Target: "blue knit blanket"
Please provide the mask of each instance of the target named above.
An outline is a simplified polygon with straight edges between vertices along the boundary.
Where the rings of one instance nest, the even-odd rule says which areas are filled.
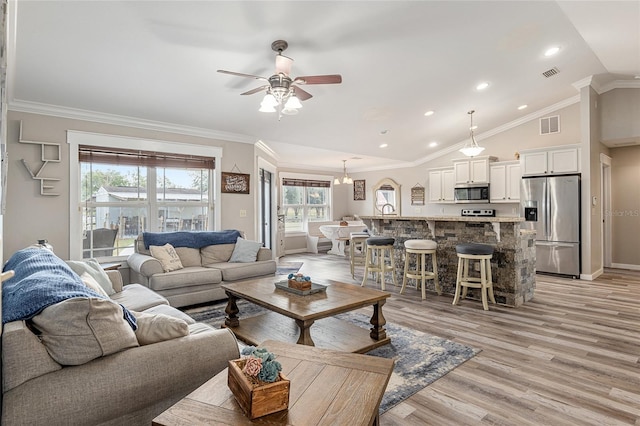
[[[79,297],[96,298],[110,300],[85,286],[78,275],[61,259],[49,250],[40,248],[28,248],[15,252],[4,266],[3,271],[13,270],[15,274],[12,278],[2,283],[2,324],[14,321],[31,319],[47,307],[67,299]],[[131,326],[134,331],[137,327],[135,317],[123,306],[124,318]]]
[[[168,243],[175,247],[202,248],[210,245],[223,244],[235,244],[238,237],[242,236],[240,232],[236,230],[224,230],[222,231],[181,231],[162,233],[157,233],[143,232],[143,240],[145,248],[148,249],[150,245],[157,246],[161,246]]]

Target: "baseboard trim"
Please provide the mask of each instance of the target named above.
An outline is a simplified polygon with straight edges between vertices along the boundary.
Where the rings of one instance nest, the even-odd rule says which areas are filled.
[[[604,270],[601,268],[591,274],[580,274],[580,279],[583,280],[587,280],[592,281],[596,279],[604,273]]]
[[[625,269],[634,270],[640,270],[640,265],[630,264],[612,263],[611,266],[611,268]]]

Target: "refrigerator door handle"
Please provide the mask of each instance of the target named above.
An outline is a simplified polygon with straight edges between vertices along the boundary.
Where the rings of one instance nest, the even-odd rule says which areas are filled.
[[[575,245],[575,243],[566,243],[552,242],[536,241],[536,245],[545,246],[567,247],[574,247]]]

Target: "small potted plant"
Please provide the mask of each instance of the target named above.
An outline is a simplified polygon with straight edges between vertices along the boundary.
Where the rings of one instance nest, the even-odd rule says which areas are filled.
[[[242,358],[229,361],[228,385],[245,414],[251,419],[259,417],[275,412],[288,409],[290,382],[281,372],[282,368],[281,364],[275,360],[276,356],[265,348],[257,348],[253,346],[247,346],[241,352]]]

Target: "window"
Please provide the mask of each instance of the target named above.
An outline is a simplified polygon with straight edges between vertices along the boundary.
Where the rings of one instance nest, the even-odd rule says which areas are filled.
[[[81,227],[82,257],[112,257],[125,256],[133,252],[133,242],[140,232],[200,231],[213,229],[213,222],[209,216],[213,206],[209,183],[214,181],[215,158],[190,155],[82,145],[78,145],[78,166],[79,174],[78,197]]]
[[[330,198],[330,193],[331,181],[285,178],[283,178],[282,185],[282,202],[285,218],[285,232],[299,232],[306,231],[306,223],[310,221],[327,221],[331,219]]]

